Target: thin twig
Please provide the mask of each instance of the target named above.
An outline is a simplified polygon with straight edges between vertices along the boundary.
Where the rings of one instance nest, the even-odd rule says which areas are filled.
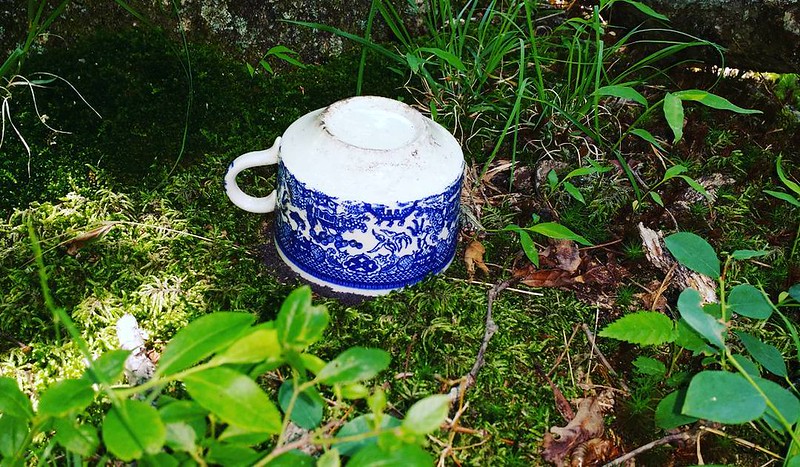
[[[638,455],[661,445],[671,443],[675,441],[680,441],[690,439],[692,434],[688,432],[679,432],[681,433],[672,434],[646,444],[636,449],[605,464],[603,467],[610,467],[622,464]]]
[[[495,284],[474,280],[470,280],[452,277],[448,277],[448,279],[457,282],[461,282],[472,285],[479,285],[491,287],[496,287],[497,284]],[[534,296],[540,297],[545,295],[543,293],[520,289],[512,287],[506,287],[505,290],[525,295]]]
[[[615,371],[606,358],[597,346],[593,333],[585,323],[583,323],[582,327],[590,343],[592,350],[598,357],[603,364],[608,370],[610,374],[618,378],[619,380],[619,384],[626,392],[630,393],[630,390],[626,383],[620,378],[618,373]]]
[[[741,438],[735,437],[714,428],[704,426],[700,426],[699,429],[703,431],[711,433],[731,440],[738,444],[761,452],[778,460],[783,459],[781,455],[775,453],[763,447],[751,442]]]

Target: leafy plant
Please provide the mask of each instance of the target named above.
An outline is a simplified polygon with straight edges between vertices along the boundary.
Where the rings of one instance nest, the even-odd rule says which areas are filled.
[[[271,75],[275,73],[271,65],[267,60],[272,57],[297,67],[302,68],[306,66],[303,63],[299,61],[297,52],[283,45],[278,45],[269,49],[259,61],[258,65],[269,74]],[[257,69],[248,63],[246,65],[248,72],[251,77],[255,76]]]
[[[800,185],[789,178],[782,169],[782,155],[779,155],[776,161],[776,168],[779,179],[790,192],[789,193],[770,190],[765,190],[763,191],[771,196],[786,202],[795,207],[800,208]],[[796,232],[791,252],[791,256],[794,257],[800,240],[800,224],[799,222],[797,234]]]
[[[737,250],[729,254],[723,265],[709,244],[699,236],[685,231],[664,238],[667,248],[680,263],[692,270],[710,277],[718,282],[720,297],[719,303],[704,303],[696,289],[688,288],[681,293],[677,303],[681,318],[675,321],[657,312],[640,312],[629,314],[608,325],[599,335],[640,345],[659,345],[671,343],[679,350],[686,350],[707,356],[705,369],[692,376],[687,386],[676,390],[661,400],[656,411],[656,422],[662,428],[669,429],[703,419],[726,424],[753,422],[777,435],[787,437],[790,443],[784,465],[796,465],[800,460],[800,403],[798,390],[788,375],[786,360],[779,349],[746,331],[749,319],[755,321],[757,328],[774,316],[779,317],[779,323],[791,337],[796,354],[787,358],[800,362],[800,339],[796,326],[779,308],[800,306],[800,283],[780,295],[777,302],[772,302],[762,290],[745,283],[730,287],[726,282],[726,274],[734,261],[742,261],[765,254],[761,251]],[[744,348],[749,358],[737,352]],[[677,354],[670,371],[674,368]]]
[[[308,347],[321,339],[330,318],[325,307],[312,305],[310,288],[302,287],[288,295],[274,321],[256,324],[250,313],[217,312],[200,317],[178,332],[165,346],[152,378],[136,386],[118,385],[131,352],[117,349],[94,358],[66,310],[56,306],[47,284],[48,277],[33,227],[29,226],[44,299],[57,324],[64,326],[89,363],[82,377],[58,381],[39,394],[37,409],[11,378],[0,378],[0,453],[4,458],[3,465],[22,465],[67,454],[73,462],[93,461],[102,464],[114,458],[127,462],[135,460],[151,465],[177,465],[182,462],[261,465],[284,462],[312,465],[315,459],[297,449],[309,444],[325,451],[319,459],[320,465],[340,465],[342,455],[350,458],[348,465],[374,465],[402,458],[405,465],[431,465],[432,457],[420,447],[426,435],[436,430],[448,415],[450,398],[440,394],[420,400],[409,408],[403,421],[385,413],[388,399],[381,388],[370,391],[363,383],[387,368],[391,357],[381,349],[350,347],[328,362],[309,352]],[[285,374],[277,391],[277,404],[258,382],[266,374]],[[370,412],[348,420],[352,401],[366,400]],[[300,439],[289,440],[289,428],[292,423],[306,430]],[[333,402],[327,403],[322,396],[323,386],[333,392]],[[97,425],[90,413],[101,411],[103,420]]]
[[[524,228],[514,224],[506,226],[503,230],[515,232],[519,235],[520,241],[523,251],[527,257],[535,266],[539,267],[539,260],[538,251],[530,233],[538,234],[548,238],[572,240],[584,245],[591,245],[591,242],[564,226],[556,222],[539,222],[539,217],[534,215],[532,225]]]

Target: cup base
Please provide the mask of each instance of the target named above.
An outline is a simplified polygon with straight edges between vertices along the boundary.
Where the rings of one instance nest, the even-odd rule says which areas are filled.
[[[305,280],[311,283],[328,288],[334,292],[358,295],[369,297],[374,297],[387,295],[393,291],[400,290],[420,282],[418,281],[410,282],[399,287],[381,288],[363,288],[351,287],[333,283],[319,278],[301,268],[290,260],[282,250],[278,242],[276,240],[274,243],[278,254],[282,261],[295,273]],[[431,272],[433,274],[439,274],[444,272],[451,264],[455,256],[455,250],[450,258],[440,270]]]

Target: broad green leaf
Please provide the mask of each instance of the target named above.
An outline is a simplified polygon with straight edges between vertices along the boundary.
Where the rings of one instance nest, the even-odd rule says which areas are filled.
[[[783,192],[779,192],[771,190],[762,190],[766,193],[774,197],[790,203],[791,204],[796,207],[800,207],[800,200],[789,194]]]
[[[178,467],[182,464],[175,456],[166,452],[160,452],[153,455],[145,454],[141,459],[136,462],[137,467]]]
[[[316,377],[321,383],[330,384],[353,383],[372,378],[380,372],[388,367],[390,360],[390,355],[385,351],[378,349],[372,349],[360,347],[352,347],[342,353],[324,367]]]
[[[352,400],[363,399],[368,397],[370,393],[368,387],[363,384],[359,383],[354,383],[350,384],[342,385],[341,390],[342,397],[346,399]]]
[[[677,303],[681,316],[691,328],[712,344],[721,349],[724,347],[724,334],[726,330],[726,326],[709,314],[704,311],[701,305],[702,300],[700,294],[695,289],[687,288],[680,295]]]
[[[111,384],[117,382],[124,372],[125,363],[131,352],[127,350],[115,350],[105,353],[92,362],[90,368],[85,371],[83,378],[87,379],[93,383],[100,384]]]
[[[166,434],[165,437],[165,444],[171,449],[175,451],[192,452],[196,451],[196,442],[197,434],[190,424],[183,422],[179,422],[175,423],[169,423],[165,425]]]
[[[551,190],[556,188],[555,187],[557,186],[558,182],[558,178],[557,174],[555,170],[552,169],[548,172],[547,177],[548,183]]]
[[[800,467],[800,454],[795,454],[790,457],[788,457],[783,467]]]
[[[402,423],[402,428],[408,432],[420,435],[425,435],[433,432],[439,428],[446,419],[450,408],[450,396],[445,394],[429,396],[416,402],[408,411]]]
[[[753,109],[747,109],[737,106],[724,98],[706,91],[694,89],[695,90],[686,90],[675,93],[678,98],[683,101],[694,101],[715,109],[726,110],[742,114],[759,114],[763,112]]]
[[[694,376],[688,388],[682,413],[686,415],[726,424],[733,424],[744,423],[757,419],[764,413],[766,406],[764,399],[758,392],[745,378],[738,374],[722,371],[703,371]]]
[[[563,179],[566,180],[576,177],[588,175],[596,173],[603,173],[612,170],[612,166],[602,166],[595,162],[590,160],[590,164],[593,164],[589,167],[581,167],[573,170],[567,174]]]
[[[254,316],[246,313],[218,312],[200,317],[178,332],[169,342],[161,355],[156,372],[156,376],[166,376],[190,367],[224,348],[237,339],[250,325],[254,321]]]
[[[330,449],[322,454],[317,461],[317,467],[341,467],[341,461],[338,449]]]
[[[687,171],[688,170],[685,166],[681,165],[673,165],[666,170],[662,181],[666,181],[679,175]]]
[[[528,232],[524,230],[520,229],[518,232],[520,238],[520,242],[524,253],[529,260],[533,264],[538,268],[539,266],[539,262],[538,251],[534,242]]]
[[[267,395],[253,380],[242,374],[229,368],[221,367],[204,370],[184,377],[184,383],[188,392],[196,402],[213,413],[223,421],[227,423],[252,432],[278,434],[281,429],[281,417],[276,407]]]
[[[782,166],[782,155],[779,155],[776,161],[776,168],[779,178],[784,184],[788,188],[792,191],[797,195],[800,196],[800,185],[793,181],[788,178],[784,172]]]
[[[622,1],[631,5],[650,17],[664,21],[669,21],[668,17],[655,11],[649,6],[641,2],[632,0],[622,0]]]
[[[208,452],[205,459],[208,463],[215,465],[220,465],[228,467],[250,467],[263,455],[248,447],[237,445],[230,445],[213,441],[209,443]]]
[[[326,364],[326,362],[320,358],[312,354],[306,353],[300,354],[300,360],[305,368],[307,370],[315,375],[319,373]]]
[[[720,262],[711,245],[702,238],[697,235],[690,232],[679,232],[668,236],[664,240],[666,245],[671,254],[675,257],[677,261],[693,271],[706,275],[717,280],[720,276]]]
[[[567,239],[575,241],[584,245],[591,245],[591,243],[583,237],[571,231],[571,230],[564,226],[555,222],[545,222],[543,223],[536,224],[528,228],[528,230],[538,233],[551,238],[560,239]]]
[[[795,301],[800,302],[800,283],[796,284],[795,284],[789,288],[788,292],[789,294]]]
[[[145,454],[155,454],[160,452],[166,440],[166,429],[156,409],[145,402],[127,399],[113,406],[106,415],[102,425],[102,435],[104,443],[109,452],[126,462],[141,458]]]
[[[683,425],[687,425],[696,422],[698,418],[685,415],[680,412],[685,401],[686,389],[672,392],[662,399],[657,406],[655,413],[655,421],[657,426],[665,430],[670,430]]]
[[[293,422],[300,427],[311,430],[319,426],[321,422],[325,403],[316,388],[311,387],[298,394],[294,404],[290,417]],[[281,408],[285,414],[288,410],[295,389],[295,383],[293,379],[284,381],[278,392],[278,400]]]
[[[415,55],[410,52],[405,54],[405,59],[409,69],[414,73],[418,73],[422,66],[426,61],[420,57]]]
[[[728,306],[730,310],[740,315],[756,319],[766,319],[770,317],[773,310],[771,304],[761,291],[753,286],[748,284],[741,284],[732,288],[729,294],[728,301]]]
[[[658,149],[662,152],[666,153],[667,152],[660,144],[650,132],[644,129],[637,128],[630,131],[630,133],[640,138],[649,143]]]
[[[753,361],[746,357],[742,355],[738,354],[731,354],[731,360],[734,360],[743,369],[746,374],[752,377],[759,377],[761,373],[760,368]]]
[[[762,378],[754,378],[755,382],[764,393],[769,400],[776,408],[777,412],[768,406],[763,415],[765,421],[776,431],[785,431],[785,427],[780,421],[778,414],[781,414],[790,427],[796,423],[800,417],[800,402],[794,394],[772,381]]]
[[[585,204],[585,200],[582,194],[572,183],[566,181],[563,183],[564,187],[568,194],[569,194],[574,198],[583,204]]]
[[[265,466],[270,467],[314,467],[315,459],[309,455],[297,450],[293,450],[283,453],[272,460]]]
[[[255,446],[263,443],[270,439],[273,435],[268,433],[255,433],[239,428],[235,425],[228,425],[223,432],[216,438],[220,441],[223,441],[227,443],[248,446]]]
[[[648,193],[655,203],[662,207],[664,207],[665,206],[663,200],[660,195],[656,192],[652,191]]]
[[[460,58],[455,55],[451,52],[439,48],[431,47],[422,47],[417,50],[424,52],[428,52],[445,61],[451,66],[455,68],[460,71],[466,71],[466,68]]]
[[[208,410],[204,408],[194,401],[188,400],[175,400],[159,408],[159,413],[162,419],[166,423],[186,422],[194,420],[203,419],[208,415]]]
[[[4,457],[8,458],[12,457],[22,448],[29,431],[27,423],[25,419],[8,414],[4,414],[0,419],[0,459]]]
[[[412,444],[391,445],[384,447],[378,444],[373,444],[363,448],[356,453],[347,464],[348,467],[378,467],[382,466],[413,467],[428,467],[434,464],[434,459],[430,454],[419,446]]]
[[[93,402],[95,394],[90,381],[82,379],[67,379],[58,381],[46,389],[41,395],[38,409],[39,415],[58,417],[71,413],[77,413],[82,411]]]
[[[276,320],[276,325],[279,341],[282,346],[301,350],[320,339],[329,321],[329,316],[327,310],[324,306],[312,306],[312,295],[310,287],[304,286],[291,292],[283,303]]]
[[[691,351],[696,354],[712,355],[719,353],[716,349],[712,347],[704,340],[700,334],[689,326],[685,319],[682,318],[677,321],[676,330],[675,344],[686,349]]]
[[[281,361],[281,349],[278,339],[277,329],[256,329],[251,332],[241,337],[224,350],[211,359],[211,363],[217,365],[237,363],[258,363],[266,361],[271,361],[277,363]]]
[[[768,255],[770,251],[760,250],[754,250],[745,249],[741,250],[735,250],[731,255],[732,258],[738,260],[745,260],[757,257],[762,257]]]
[[[598,89],[594,92],[600,96],[605,96],[616,97],[636,102],[646,107],[648,104],[646,98],[630,86],[614,85],[599,87]]]
[[[663,110],[666,120],[674,135],[673,143],[677,143],[683,137],[684,112],[682,100],[672,93],[667,93],[664,98],[663,106]]]
[[[336,435],[336,439],[354,438],[374,431],[375,418],[375,414],[366,414],[358,417],[348,422],[340,429]],[[356,440],[336,443],[334,444],[343,456],[351,456],[358,450],[367,445],[374,444],[377,440],[377,436],[370,436]],[[401,421],[389,415],[382,415],[380,428],[385,429],[397,427],[401,425]]]
[[[598,334],[602,337],[612,338],[639,345],[658,345],[670,342],[674,339],[674,324],[672,320],[661,313],[645,311],[630,313],[609,324]]]
[[[735,332],[742,343],[755,360],[768,371],[776,375],[784,378],[788,376],[787,368],[783,357],[780,351],[775,347],[770,344],[763,342],[754,336],[744,332]]]
[[[6,377],[0,377],[0,413],[15,416],[27,420],[31,419],[33,416],[32,404],[26,395],[20,390],[16,380]]]
[[[661,378],[667,373],[667,369],[663,362],[660,361],[653,358],[642,356],[638,356],[632,363],[640,373]]]
[[[63,447],[69,451],[84,457],[88,457],[94,454],[99,445],[99,439],[96,427],[86,424],[76,425],[70,420],[61,418],[55,421],[56,432],[54,439]]]

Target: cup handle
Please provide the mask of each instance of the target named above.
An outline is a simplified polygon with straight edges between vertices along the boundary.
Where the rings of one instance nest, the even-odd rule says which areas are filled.
[[[264,197],[257,197],[251,196],[243,192],[236,183],[236,176],[242,171],[253,167],[277,164],[279,158],[278,157],[281,138],[279,135],[276,139],[272,147],[265,150],[248,152],[238,157],[232,161],[224,178],[224,187],[227,195],[236,206],[246,211],[256,213],[268,213],[274,211],[276,202],[276,193],[274,190],[268,195]]]

